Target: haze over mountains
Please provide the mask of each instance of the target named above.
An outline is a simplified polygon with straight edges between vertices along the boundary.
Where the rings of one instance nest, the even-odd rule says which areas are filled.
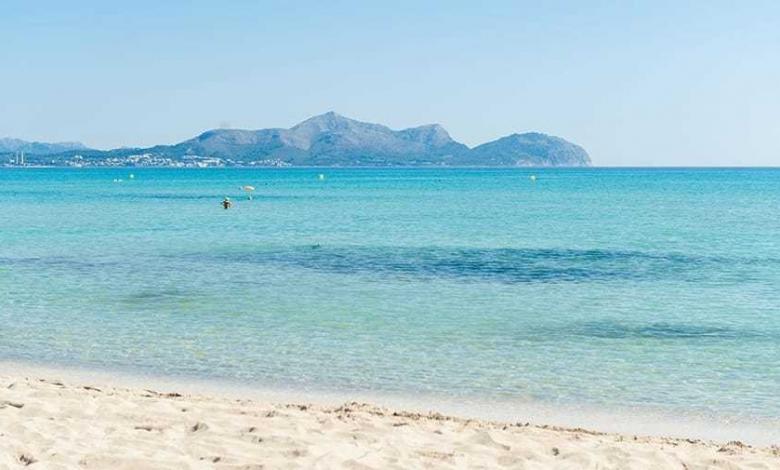
[[[28,154],[41,155],[48,155],[66,152],[72,150],[79,150],[88,149],[85,145],[79,142],[62,142],[56,143],[30,142],[19,139],[9,138],[0,138],[0,153],[4,153],[23,152]]]
[[[436,123],[397,131],[382,125],[352,120],[331,111],[308,119],[288,129],[278,128],[256,130],[222,129],[209,130],[193,138],[174,145],[160,145],[148,148],[126,148],[104,151],[88,149],[78,144],[31,144],[22,151],[29,153],[28,162],[50,164],[107,165],[135,165],[180,166],[189,164],[239,166],[516,166],[590,166],[590,159],[584,148],[560,138],[539,133],[514,134],[471,148],[452,139],[445,129]],[[0,146],[0,152],[17,151],[8,146]],[[14,141],[17,149],[22,149],[18,141]]]

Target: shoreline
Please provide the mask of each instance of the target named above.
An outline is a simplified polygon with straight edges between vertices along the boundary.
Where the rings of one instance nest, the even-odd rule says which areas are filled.
[[[436,412],[403,411],[354,401],[328,405],[292,400],[273,402],[195,394],[153,386],[127,388],[101,383],[10,373],[4,368],[0,374],[0,467],[30,466],[44,468],[344,468],[486,468],[527,466],[543,468],[780,468],[780,447],[753,447],[738,441],[723,443],[687,438],[647,437],[533,423],[470,419]]]
[[[595,432],[677,439],[691,439],[718,442],[738,441],[757,446],[780,446],[780,420],[771,418],[746,420],[723,416],[716,417],[696,414],[672,413],[667,410],[653,410],[641,407],[627,408],[584,406],[569,406],[551,403],[525,402],[515,400],[495,401],[476,400],[471,397],[458,397],[417,394],[413,396],[398,393],[312,389],[276,388],[218,379],[188,378],[71,366],[49,366],[31,362],[0,360],[0,376],[8,376],[61,381],[92,386],[131,389],[155,389],[219,399],[251,400],[268,403],[307,403],[325,407],[333,407],[349,402],[359,402],[417,413],[440,413],[465,419],[495,422],[519,422],[564,428],[589,429]]]

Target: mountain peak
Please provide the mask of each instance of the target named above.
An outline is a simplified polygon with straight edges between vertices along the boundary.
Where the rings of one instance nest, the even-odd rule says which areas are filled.
[[[330,126],[353,122],[359,122],[341,115],[333,111],[329,111],[325,113],[313,116],[297,124],[291,128],[291,130],[302,127],[316,125],[322,127]]]
[[[507,136],[507,138],[518,139],[534,140],[549,139],[558,139],[558,137],[553,136],[546,134],[538,132],[526,132],[522,133],[513,133]]]
[[[392,131],[384,126],[377,124],[363,122],[345,117],[332,111],[312,117],[290,128],[287,134],[292,144],[296,147],[301,149],[308,150],[316,140],[320,139],[326,135],[339,135],[346,136],[348,133],[354,141],[354,139],[362,140],[372,135],[384,134]]]
[[[471,152],[484,164],[502,166],[587,166],[591,164],[590,158],[586,151],[581,147],[558,137],[536,132],[514,133],[499,139],[475,147]]]
[[[430,145],[441,146],[455,143],[447,131],[439,124],[434,123],[406,129],[399,131],[404,137],[413,140],[424,142]]]
[[[323,118],[345,118],[345,117],[336,112],[331,110],[321,114],[322,115],[315,115],[314,118],[320,117]]]

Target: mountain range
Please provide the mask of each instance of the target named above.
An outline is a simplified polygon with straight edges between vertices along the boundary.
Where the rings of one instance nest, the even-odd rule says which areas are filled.
[[[51,164],[65,164],[76,159],[83,165],[107,163],[174,165],[184,162],[206,161],[223,165],[335,166],[589,166],[591,162],[587,152],[581,147],[561,138],[538,133],[514,134],[471,148],[454,140],[438,123],[395,131],[383,125],[357,121],[332,112],[328,112],[308,119],[288,129],[278,128],[256,130],[224,129],[209,130],[191,139],[172,145],[159,145],[147,148],[124,148],[106,151],[89,149],[78,143],[44,144],[7,139],[0,140],[0,153],[22,151],[28,153],[28,162],[40,161]]]

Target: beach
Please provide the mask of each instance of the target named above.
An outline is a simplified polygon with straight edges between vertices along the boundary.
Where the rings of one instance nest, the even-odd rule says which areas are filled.
[[[239,469],[282,468],[506,468],[637,469],[642,468],[727,469],[780,469],[780,447],[753,447],[738,441],[719,442],[663,437],[650,437],[547,426],[542,423],[502,422],[459,418],[432,412],[405,412],[353,401],[333,406],[305,403],[274,403],[216,395],[183,393],[169,389],[130,388],[45,377],[5,374],[0,379],[0,468],[70,468],[155,469],[202,468]]]
[[[129,169],[11,169],[0,172],[0,192],[14,212],[0,220],[0,468],[26,464],[40,468],[252,468],[344,468],[476,467],[557,468],[779,468],[780,378],[771,365],[779,363],[780,247],[768,234],[780,231],[780,171],[766,169],[535,169],[533,183],[524,169],[329,169],[323,181],[314,168],[185,170]],[[259,188],[251,201],[239,192],[247,183]],[[235,202],[229,211],[218,204],[227,195]]]

